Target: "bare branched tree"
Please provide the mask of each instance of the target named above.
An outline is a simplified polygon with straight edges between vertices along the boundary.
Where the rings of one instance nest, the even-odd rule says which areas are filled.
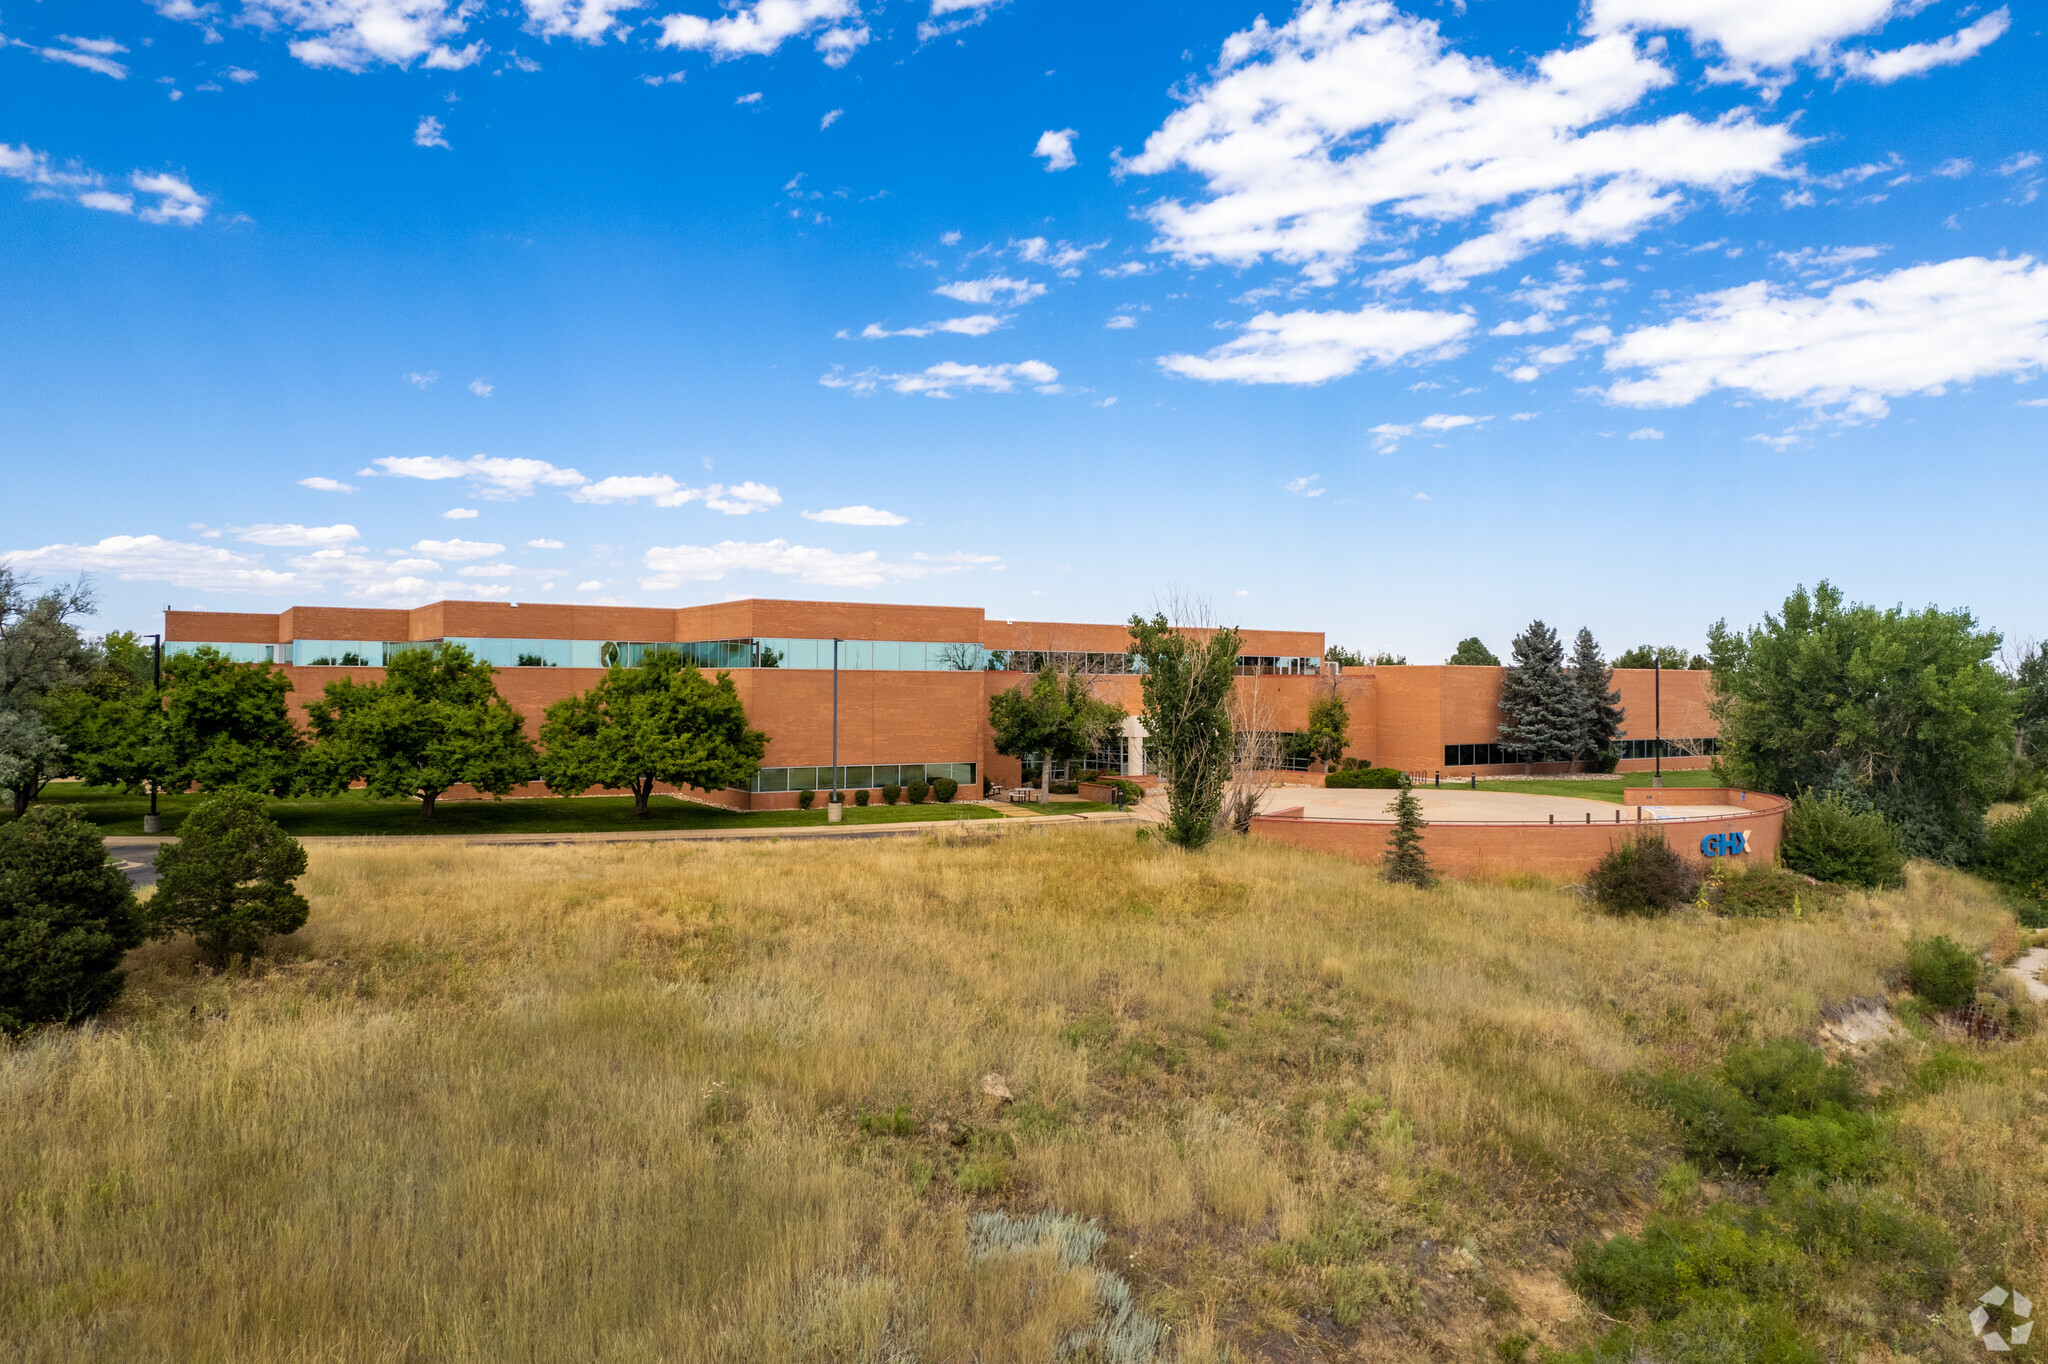
[[[1231,694],[1231,725],[1235,736],[1233,759],[1219,814],[1220,826],[1245,835],[1265,793],[1280,784],[1279,772],[1284,754],[1284,736],[1275,731],[1276,698],[1264,686],[1264,676],[1258,673],[1237,679]]]

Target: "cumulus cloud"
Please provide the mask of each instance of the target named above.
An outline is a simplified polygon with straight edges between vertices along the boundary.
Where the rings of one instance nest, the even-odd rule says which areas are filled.
[[[993,10],[1001,7],[1008,0],[933,0],[929,17],[920,23],[917,32],[920,41],[928,41],[935,37],[950,34],[981,23]]]
[[[652,575],[639,581],[643,590],[671,590],[686,582],[720,580],[735,571],[753,571],[794,577],[803,582],[846,587],[867,587],[965,570],[976,565],[998,562],[997,556],[963,554],[914,556],[910,561],[884,561],[876,551],[843,552],[794,544],[780,538],[758,543],[727,541],[711,546],[682,545],[650,548],[642,558]]]
[[[1877,75],[1854,69],[1856,60],[1879,65],[1885,71],[1928,58],[1902,56],[1915,50],[1973,43],[1968,52],[1947,57],[1946,61],[1962,61],[2005,31],[2004,9],[1939,44],[1916,44],[1892,53],[1854,53],[1838,58],[1839,46],[1848,39],[1879,30],[1893,18],[1910,16],[1927,7],[1931,0],[1797,0],[1797,4],[1769,0],[1593,0],[1588,8],[1587,31],[1596,34],[1669,31],[1685,32],[1696,47],[1719,52],[1726,63],[1712,74],[1721,79],[1756,80],[1763,72],[1783,72],[1802,62],[1826,70],[1842,64],[1852,74],[1883,81],[1914,72],[1898,68],[1895,74]],[[1985,27],[1998,19],[1993,32],[1963,37]],[[1945,62],[1928,60],[1921,70]]]
[[[579,487],[570,494],[572,500],[594,504],[614,504],[645,499],[660,507],[676,507],[700,501],[710,509],[731,515],[747,514],[781,504],[781,499],[778,489],[751,481],[731,487],[716,483],[701,488],[689,487],[664,474],[638,476],[614,476]]]
[[[463,36],[469,19],[479,8],[469,0],[244,0],[241,20],[259,29],[297,34],[286,43],[292,55],[306,65],[358,72],[380,62],[406,67],[417,60],[430,69],[459,70],[479,61],[485,48],[478,42],[455,50],[448,43]]]
[[[542,549],[560,549],[565,547],[565,542],[558,540],[542,538],[526,541],[527,548]]]
[[[1013,364],[971,365],[945,361],[919,372],[886,374],[872,368],[849,376],[836,368],[819,379],[822,385],[866,394],[883,385],[901,394],[921,394],[936,398],[951,398],[956,390],[1010,393],[1019,381],[1032,385],[1041,395],[1061,393],[1057,369],[1036,359]]]
[[[1033,157],[1046,158],[1046,172],[1056,172],[1074,167],[1077,163],[1077,158],[1073,150],[1073,143],[1078,134],[1073,128],[1057,130],[1046,130],[1039,138],[1032,153]]]
[[[1240,336],[1200,356],[1179,354],[1162,357],[1159,363],[1169,372],[1196,379],[1250,383],[1316,384],[1351,374],[1368,361],[1384,365],[1407,359],[1442,359],[1460,353],[1462,339],[1475,325],[1469,314],[1412,310],[1370,305],[1355,312],[1298,311],[1286,314],[1262,313],[1249,320]]]
[[[444,124],[435,116],[422,116],[416,125],[413,135],[413,141],[416,146],[450,149],[450,145],[444,135]]]
[[[1134,315],[1127,313],[1119,313],[1109,318],[1103,325],[1108,329],[1132,329],[1138,325],[1137,319]]]
[[[1787,127],[1761,124],[1746,110],[1706,123],[1686,113],[1631,124],[1625,116],[1674,77],[1627,33],[1611,33],[1543,56],[1525,73],[1451,51],[1434,21],[1408,16],[1386,0],[1312,0],[1278,29],[1261,20],[1226,40],[1215,72],[1123,167],[1143,175],[1185,169],[1206,182],[1206,197],[1195,203],[1165,198],[1144,211],[1157,231],[1152,249],[1189,261],[1247,265],[1267,257],[1300,267],[1312,283],[1331,282],[1373,241],[1404,238],[1417,226],[1457,223],[1490,210],[1485,232],[1384,278],[1448,288],[1519,259],[1544,242],[1618,242],[1685,209],[1687,190],[1730,192],[1763,175],[1784,174],[1784,158],[1802,143]]]
[[[266,523],[232,529],[230,533],[242,542],[275,547],[326,547],[346,544],[360,538],[357,528],[348,524],[309,527],[295,523],[273,524]]]
[[[537,486],[579,488],[591,481],[574,468],[559,468],[545,461],[527,458],[492,457],[480,454],[462,460],[447,456],[382,457],[373,461],[372,466],[359,472],[366,476],[384,476],[437,481],[467,478],[478,495],[491,500],[505,500],[532,495]]]
[[[449,540],[421,540],[411,546],[412,552],[437,560],[461,561],[493,557],[503,553],[506,547],[498,543],[453,539]]]
[[[352,493],[356,491],[355,486],[333,479],[322,476],[311,476],[298,481],[299,486],[322,492]]]
[[[878,527],[893,527],[907,524],[909,518],[863,504],[855,505],[815,512],[807,510],[800,512],[803,518],[817,522],[842,525]]]
[[[998,275],[983,278],[943,283],[933,290],[934,294],[972,305],[983,305],[1003,299],[1012,307],[1027,303],[1045,294],[1048,288],[1041,283]]]
[[[85,207],[139,217],[143,221],[159,225],[195,226],[205,219],[211,200],[195,191],[186,180],[168,173],[132,172],[127,181],[132,194],[106,190],[104,176],[71,162],[60,167],[46,154],[23,145],[0,144],[0,175],[30,184],[32,197],[71,199]],[[137,212],[137,195],[155,197]]]
[[[490,384],[479,378],[474,380],[467,386],[470,392],[478,397],[489,398],[494,392],[494,385]]]
[[[1959,64],[1968,60],[2007,32],[2010,26],[2009,10],[2003,7],[1939,41],[1916,43],[1894,50],[1876,52],[1861,50],[1845,53],[1842,66],[1849,77],[1885,84],[1907,77],[1919,75],[1940,67]]]
[[[137,216],[146,222],[191,227],[204,220],[211,200],[199,194],[182,178],[166,173],[147,174],[135,171],[130,178],[130,184],[139,193],[157,196],[156,203],[140,209]]]
[[[1382,423],[1370,429],[1369,433],[1374,437],[1376,450],[1380,453],[1392,453],[1401,440],[1420,432],[1440,434],[1466,427],[1476,426],[1490,420],[1491,416],[1475,416],[1464,414],[1439,414],[1430,414],[1419,422],[1402,424]]]
[[[476,509],[456,507],[440,513],[442,519],[460,520],[473,519],[477,518],[480,514]]]
[[[545,38],[564,36],[587,43],[601,43],[614,28],[618,11],[640,8],[644,0],[524,0],[529,27]]]
[[[132,536],[108,536],[95,544],[52,544],[37,548],[0,553],[0,565],[30,572],[85,572],[109,574],[121,581],[154,581],[202,591],[286,592],[299,585],[295,573],[275,571],[256,558],[218,546],[177,542],[154,535]]]
[[[1661,440],[1665,438],[1665,434],[1662,430],[1652,427],[1643,427],[1629,433],[1627,439],[1632,441],[1645,440]]]
[[[1642,377],[1621,379],[1605,390],[1609,401],[1639,407],[1686,405],[1719,388],[1804,405],[1852,422],[1886,416],[1889,397],[1943,394],[1948,386],[1993,377],[2026,378],[2048,368],[2048,266],[2023,256],[2008,260],[1967,257],[1839,283],[1820,294],[1795,293],[1762,281],[1700,297],[1680,320],[1627,332],[1605,354],[1606,369],[1643,371]]]
[[[662,18],[659,46],[688,50],[704,50],[719,58],[772,54],[788,39],[816,34],[815,45],[829,67],[843,67],[870,35],[855,0],[757,0],[753,5],[740,5],[715,21],[680,13]]]

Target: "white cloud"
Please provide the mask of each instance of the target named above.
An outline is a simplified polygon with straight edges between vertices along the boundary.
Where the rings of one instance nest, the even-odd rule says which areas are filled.
[[[128,214],[133,212],[134,199],[133,195],[95,190],[78,195],[78,202],[83,206],[97,210]]]
[[[460,520],[475,519],[481,514],[475,509],[456,507],[440,513],[442,519]]]
[[[1535,419],[1542,414],[1538,412],[1520,412],[1511,414],[1510,420],[1519,422],[1524,421],[1530,421]]]
[[[467,386],[469,391],[478,397],[489,398],[494,392],[494,385],[487,383],[480,378],[474,380]]]
[[[708,509],[731,515],[743,515],[766,510],[780,504],[782,500],[778,490],[771,486],[750,481],[737,485],[710,484],[705,490],[704,502]]]
[[[920,41],[928,41],[935,37],[953,33],[980,23],[995,9],[1001,7],[1008,0],[933,0],[929,18],[918,25],[918,37]],[[940,22],[945,15],[965,15],[948,21]]]
[[[1009,306],[1019,306],[1045,294],[1048,287],[1035,281],[1015,279],[1000,275],[993,275],[981,279],[957,281],[942,284],[933,290],[934,294],[972,305],[988,304],[1006,295]]]
[[[1995,170],[1999,175],[2007,177],[2016,175],[2040,165],[2042,158],[2036,153],[2029,151],[2014,155],[1999,165]]]
[[[580,592],[588,592],[602,590],[606,585],[603,580],[587,580],[578,584],[576,590]]]
[[[221,74],[227,79],[235,83],[245,85],[260,78],[257,71],[237,66],[230,66]]]
[[[1200,356],[1170,354],[1159,363],[1170,372],[1197,379],[1251,383],[1313,384],[1349,375],[1368,361],[1384,365],[1405,359],[1443,359],[1459,353],[1462,339],[1475,325],[1468,314],[1397,309],[1374,304],[1354,312],[1261,313],[1250,320],[1239,337]]]
[[[836,108],[829,111],[821,117],[819,127],[820,131],[827,129],[842,116],[845,111],[841,108]]]
[[[565,542],[546,538],[530,539],[526,543],[527,547],[537,549],[560,549],[565,547]]]
[[[53,544],[34,549],[0,553],[0,564],[20,570],[107,573],[122,581],[154,581],[197,590],[277,592],[291,591],[299,584],[295,573],[273,570],[256,558],[218,546],[203,546],[146,536],[109,536],[94,544]]]
[[[1076,245],[1064,240],[1049,244],[1044,236],[1012,241],[1023,261],[1050,265],[1065,278],[1079,278],[1079,267],[1089,255],[1108,245],[1107,239],[1088,245]]]
[[[407,66],[417,59],[430,69],[460,70],[481,59],[483,45],[475,42],[457,51],[447,41],[460,38],[479,7],[470,0],[244,0],[241,21],[263,30],[280,30],[301,35],[287,42],[290,53],[307,66],[329,66],[356,73],[378,62]]]
[[[1281,484],[1282,489],[1288,493],[1308,498],[1321,497],[1327,490],[1321,487],[1315,486],[1321,475],[1309,475],[1294,478]]]
[[[842,552],[793,544],[780,538],[764,542],[725,541],[713,546],[682,545],[649,548],[642,560],[653,576],[641,579],[642,590],[671,590],[686,582],[721,580],[734,571],[750,571],[797,577],[802,582],[858,588],[961,571],[975,565],[997,562],[996,556],[967,555],[916,556],[910,561],[883,561],[876,551]]]
[[[936,398],[951,398],[955,389],[990,392],[1011,392],[1019,381],[1033,385],[1039,393],[1051,395],[1063,390],[1057,382],[1058,370],[1036,359],[1012,364],[970,365],[946,361],[916,373],[885,374],[873,369],[846,376],[837,369],[819,379],[822,385],[866,394],[883,385],[900,394],[922,394]]]
[[[191,227],[204,220],[211,200],[199,194],[184,180],[167,173],[147,174],[137,171],[130,176],[130,184],[137,192],[158,196],[157,203],[141,210],[138,216],[145,222]]]
[[[1449,50],[1435,22],[1408,16],[1386,0],[1310,0],[1281,28],[1260,21],[1225,41],[1216,74],[1158,129],[1125,168],[1146,175],[1184,168],[1207,182],[1203,201],[1160,200],[1144,212],[1158,232],[1152,248],[1188,261],[1247,265],[1267,256],[1301,267],[1312,283],[1332,282],[1373,241],[1404,240],[1416,225],[1455,224],[1492,209],[1486,232],[1385,277],[1445,288],[1517,260],[1543,242],[1560,239],[1575,245],[1622,241],[1686,208],[1686,190],[1732,191],[1763,175],[1783,174],[1785,157],[1802,143],[1787,127],[1759,124],[1749,111],[1734,111],[1710,123],[1682,113],[1636,124],[1622,119],[1651,93],[1672,84],[1672,73],[1629,35],[1617,33],[1541,56],[1525,73]]]
[[[1106,329],[1133,329],[1139,324],[1134,314],[1120,313],[1109,318],[1104,325]]]
[[[507,563],[497,563],[493,564],[471,565],[457,570],[458,577],[499,577],[518,573],[519,569],[514,565]]]
[[[1071,168],[1078,164],[1072,145],[1078,134],[1073,128],[1058,130],[1048,130],[1042,133],[1032,153],[1032,157],[1043,157],[1047,160],[1046,172],[1056,172]]]
[[[806,519],[827,524],[879,527],[892,527],[907,524],[909,518],[863,504],[815,512],[806,510],[800,513]]]
[[[1937,68],[1967,61],[2006,33],[2010,26],[2009,10],[2003,7],[1939,41],[1910,44],[1895,50],[1876,52],[1857,50],[1844,54],[1842,66],[1848,76],[1886,85],[1904,77],[1920,75]]]
[[[1969,157],[1947,159],[1933,167],[1932,171],[1934,175],[1946,178],[1961,178],[1970,174],[1974,168],[1974,163]]]
[[[356,527],[348,524],[309,527],[295,523],[260,524],[232,529],[230,533],[242,542],[275,547],[326,547],[346,544],[361,537]]]
[[[102,176],[73,162],[59,168],[46,154],[27,147],[0,143],[0,174],[33,185],[32,197],[71,198],[85,207],[125,214],[134,212],[136,195],[107,191]],[[172,174],[135,171],[127,178],[130,188],[140,194],[155,196],[155,202],[144,207],[137,216],[143,221],[160,225],[194,226],[205,219],[211,200],[197,193],[188,182]]]
[[[1652,427],[1643,427],[1629,433],[1627,439],[1632,441],[1645,440],[1661,440],[1665,438],[1665,434],[1662,430]]]
[[[921,338],[940,333],[979,337],[1001,328],[1009,319],[1007,315],[976,314],[967,316],[928,322],[922,326],[890,330],[873,323],[867,325],[859,335],[864,339],[888,339],[898,337]]]
[[[468,478],[479,496],[499,501],[532,495],[537,486],[580,488],[590,481],[574,468],[558,468],[545,461],[526,458],[493,457],[479,454],[464,460],[441,456],[381,457],[360,473],[369,476],[385,476],[437,481]]]
[[[323,476],[313,476],[299,480],[298,485],[317,491],[328,492],[351,493],[357,491],[353,485]]]
[[[450,149],[450,145],[444,135],[444,126],[437,117],[422,115],[413,133],[413,141],[416,146]]]
[[[415,371],[404,374],[403,379],[418,388],[424,389],[437,381],[440,376],[436,371],[421,372]]]
[[[58,34],[58,41],[67,44],[66,48],[38,47],[25,43],[19,44],[35,51],[46,60],[59,62],[108,76],[116,80],[124,80],[128,73],[127,66],[113,59],[116,54],[126,53],[128,49],[111,39],[90,39]]]
[[[757,0],[753,5],[740,5],[715,21],[684,13],[663,17],[659,46],[689,50],[705,50],[720,58],[771,54],[790,38],[817,33],[815,45],[828,66],[843,67],[870,35],[855,0]]]
[[[505,545],[496,543],[452,539],[443,541],[437,540],[420,540],[410,547],[414,552],[438,560],[460,561],[487,558],[504,553]]]
[[[1756,79],[1758,72],[1783,72],[1802,61],[1826,70],[1835,66],[1838,46],[1847,39],[1878,30],[1893,18],[1910,16],[1927,7],[1929,0],[1702,0],[1590,0],[1586,29],[1592,33],[1684,31],[1697,47],[1717,49],[1728,65],[1713,74],[1722,79]]]
[[[2018,405],[2028,407],[2048,407],[2048,398],[2037,398],[2031,399],[2021,400]]]
[[[529,26],[545,38],[564,36],[588,43],[601,43],[614,28],[617,11],[640,8],[644,0],[524,0]]]
[[[1790,270],[1807,275],[1836,273],[1855,266],[1859,262],[1876,258],[1889,248],[1878,246],[1857,246],[1853,247],[1807,247],[1792,251],[1774,253],[1774,258]]]
[[[764,97],[762,92],[756,91],[738,96],[735,100],[735,105],[747,105],[760,103]]]
[[[1369,433],[1374,437],[1376,450],[1380,453],[1390,453],[1396,449],[1400,441],[1420,431],[1435,434],[1440,434],[1465,427],[1476,426],[1491,420],[1491,416],[1476,416],[1465,414],[1439,414],[1430,414],[1419,422],[1402,424],[1382,423],[1370,429]]]
[[[781,499],[778,489],[752,481],[730,487],[716,483],[700,488],[687,487],[667,474],[640,476],[614,476],[580,487],[570,494],[572,500],[593,504],[612,504],[647,499],[657,506],[675,507],[702,501],[709,509],[732,515],[747,514],[781,504]]]
[[[1644,370],[1644,377],[1616,381],[1605,393],[1612,402],[1639,407],[1685,405],[1721,388],[1825,410],[1844,420],[1876,419],[1887,414],[1889,397],[1942,394],[1948,386],[1991,377],[2028,377],[2048,367],[2048,266],[2023,256],[2009,260],[1968,257],[1840,283],[1818,295],[1792,293],[1762,281],[1699,297],[1688,315],[1676,321],[1628,332],[1605,353],[1608,370]]]

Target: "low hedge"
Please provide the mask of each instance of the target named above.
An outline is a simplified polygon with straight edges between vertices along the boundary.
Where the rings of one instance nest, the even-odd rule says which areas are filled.
[[[1340,789],[1399,789],[1402,784],[1402,773],[1395,769],[1379,767],[1342,770],[1326,774],[1325,788]]]

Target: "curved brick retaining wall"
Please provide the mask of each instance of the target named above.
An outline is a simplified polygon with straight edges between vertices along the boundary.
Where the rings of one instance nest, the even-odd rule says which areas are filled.
[[[1679,854],[1700,865],[1709,861],[1702,845],[1733,849],[1740,842],[1743,852],[1723,854],[1739,865],[1774,864],[1789,803],[1783,797],[1730,788],[1684,788],[1657,790],[1630,788],[1623,793],[1627,808],[1616,807],[1622,822],[1570,823],[1430,823],[1423,835],[1425,853],[1436,872],[1457,877],[1527,873],[1567,879],[1579,879],[1617,844],[1641,831],[1659,831]],[[1390,823],[1304,818],[1298,807],[1253,818],[1251,835],[1296,847],[1375,863],[1385,855]],[[1632,807],[1647,806],[1725,805],[1746,807],[1741,814],[1704,814],[1638,822]]]

